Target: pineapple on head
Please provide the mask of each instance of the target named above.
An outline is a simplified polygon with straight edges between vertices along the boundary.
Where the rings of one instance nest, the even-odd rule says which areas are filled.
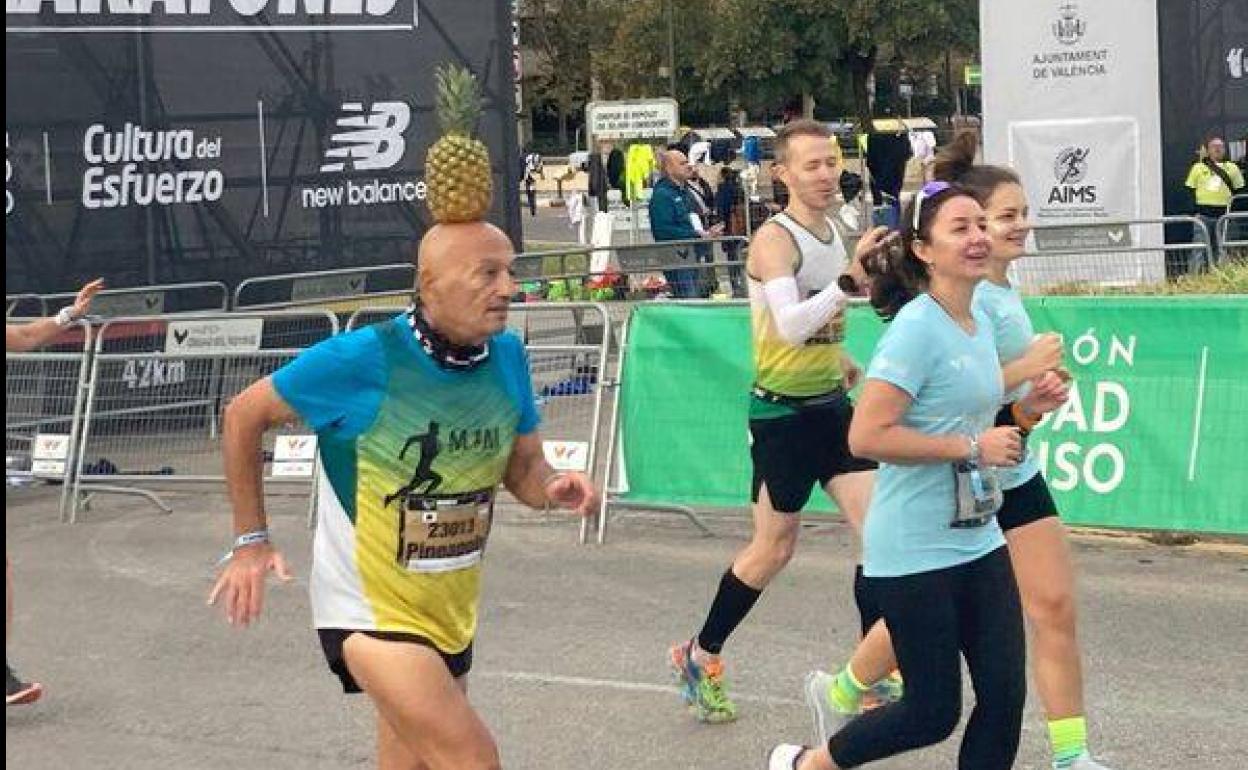
[[[491,204],[493,188],[489,154],[486,145],[472,135],[482,111],[481,96],[475,76],[465,66],[443,65],[436,72],[436,112],[443,135],[429,148],[426,158],[427,201],[436,223],[472,222],[484,220]]]

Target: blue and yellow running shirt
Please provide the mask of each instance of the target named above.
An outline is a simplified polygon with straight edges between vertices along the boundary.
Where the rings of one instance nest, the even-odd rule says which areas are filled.
[[[476,631],[482,557],[489,531],[492,498],[505,473],[515,436],[534,432],[538,423],[525,351],[519,339],[507,332],[489,340],[490,355],[484,363],[469,371],[449,371],[437,366],[416,340],[405,315],[382,323],[335,337],[310,348],[271,377],[277,393],[317,432],[321,464],[317,505],[319,511],[310,584],[315,627],[409,633],[428,639],[441,651],[453,655],[467,649]]]

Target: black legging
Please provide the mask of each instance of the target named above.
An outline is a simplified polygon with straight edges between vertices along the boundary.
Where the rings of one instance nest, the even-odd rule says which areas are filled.
[[[1008,770],[1013,764],[1018,747],[1026,692],[1024,627],[1017,587],[1005,546],[968,564],[907,576],[887,578],[867,578],[868,588],[882,610],[906,687],[902,701],[870,711],[849,723],[829,740],[829,751],[839,767],[848,768],[941,742],[952,734],[961,717],[961,671],[959,653],[966,658],[977,698],[959,751],[960,770]]]

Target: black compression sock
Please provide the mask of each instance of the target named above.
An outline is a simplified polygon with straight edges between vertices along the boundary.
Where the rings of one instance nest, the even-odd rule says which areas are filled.
[[[737,577],[730,568],[723,575],[703,628],[697,638],[698,647],[711,654],[719,654],[724,643],[750,611],[761,594],[761,590],[756,589],[746,584]]]

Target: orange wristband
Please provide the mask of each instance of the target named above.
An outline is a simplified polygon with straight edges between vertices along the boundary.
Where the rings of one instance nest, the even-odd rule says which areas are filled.
[[[1011,406],[1011,412],[1014,418],[1016,425],[1020,428],[1024,435],[1029,434],[1036,425],[1041,421],[1042,417],[1031,417],[1027,415],[1018,402],[1014,402]]]

